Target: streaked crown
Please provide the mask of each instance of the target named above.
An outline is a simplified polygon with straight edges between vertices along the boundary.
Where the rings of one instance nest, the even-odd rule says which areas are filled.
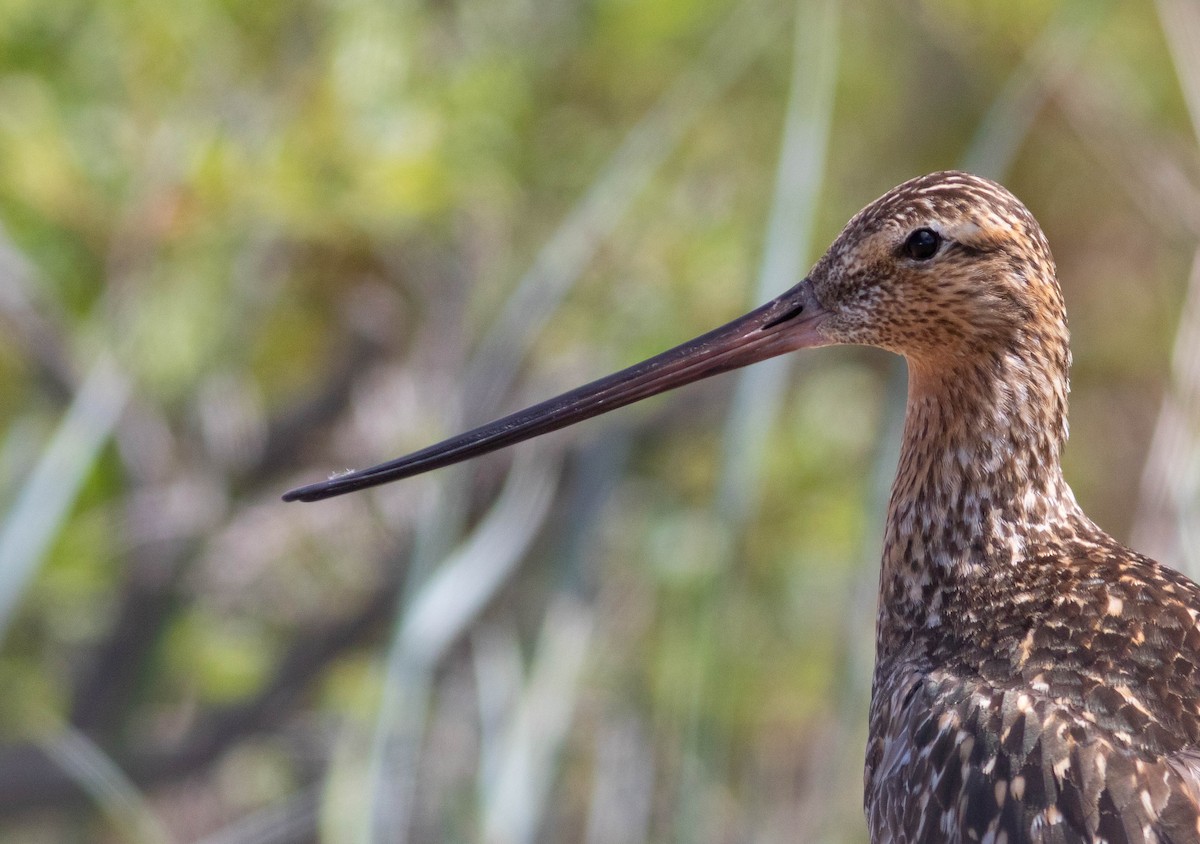
[[[916,178],[894,188],[853,217],[811,274],[816,296],[831,313],[824,332],[834,341],[879,346],[906,356],[917,368],[940,367],[959,359],[1037,346],[1049,359],[1044,362],[1064,375],[1068,364],[1066,315],[1050,249],[1041,228],[1025,206],[1000,184],[965,172],[947,171]]]

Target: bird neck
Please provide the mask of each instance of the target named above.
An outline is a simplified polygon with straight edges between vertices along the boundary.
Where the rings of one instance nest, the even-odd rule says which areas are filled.
[[[999,566],[1019,565],[1062,525],[1083,517],[1061,473],[1060,452],[1066,437],[1067,369],[1069,362],[1064,328],[1061,338],[1029,338],[1027,342],[1000,352],[963,355],[950,365],[944,360],[932,366],[911,359],[908,401],[901,454],[889,504],[881,579],[881,612],[897,623],[930,627],[938,625],[938,606],[948,593]]]

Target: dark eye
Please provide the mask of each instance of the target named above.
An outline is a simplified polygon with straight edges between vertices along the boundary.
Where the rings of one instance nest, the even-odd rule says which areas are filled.
[[[940,235],[928,228],[920,228],[911,233],[906,240],[903,247],[904,253],[914,260],[923,261],[931,259],[937,252],[942,242]]]

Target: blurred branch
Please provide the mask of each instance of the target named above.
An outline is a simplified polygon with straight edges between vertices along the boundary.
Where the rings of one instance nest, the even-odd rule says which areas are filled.
[[[158,633],[164,629],[180,599],[175,587],[183,561],[193,557],[198,547],[198,539],[153,544],[135,549],[131,555],[133,560],[116,594],[120,596],[119,608],[104,640],[93,648],[82,663],[74,690],[70,721],[80,731],[99,739],[109,738],[120,727],[122,718],[130,713],[129,704],[148,657],[158,645]]]
[[[119,727],[147,658],[158,646],[158,634],[169,621],[179,601],[178,581],[204,547],[203,537],[214,529],[218,513],[178,527],[178,534],[162,536],[177,519],[163,511],[171,496],[159,487],[145,496],[154,512],[140,518],[154,534],[136,542],[130,551],[130,561],[121,586],[115,591],[121,601],[105,638],[92,648],[82,666],[73,697],[71,723],[93,737],[109,736]],[[309,398],[287,408],[268,421],[266,442],[250,462],[237,467],[247,496],[255,495],[278,472],[295,464],[295,455],[312,429],[333,420],[346,409],[351,394],[383,354],[383,346],[361,332],[348,330],[343,343],[338,343],[344,361],[331,367],[322,384]],[[213,506],[200,499],[211,493],[220,496],[223,491],[207,489],[213,485],[201,483],[180,491],[189,501],[183,508],[193,516],[213,510]],[[132,430],[150,422],[153,412],[135,400],[130,410],[137,417],[126,422]],[[175,475],[197,475],[197,470],[175,470]],[[163,467],[151,467],[148,475],[162,475]],[[129,493],[129,500],[138,501],[137,491]],[[139,525],[130,528],[136,536]]]
[[[1171,363],[1171,378],[1163,397],[1143,470],[1136,517],[1131,533],[1132,544],[1151,557],[1181,569],[1194,577],[1200,574],[1200,557],[1197,553],[1197,501],[1200,496],[1197,474],[1197,432],[1200,428],[1200,249],[1195,255],[1186,298],[1180,316]]]
[[[1191,0],[1156,0],[1156,6],[1163,30],[1171,55],[1193,128],[1194,138],[1200,141],[1200,11]]]
[[[140,788],[158,787],[190,775],[207,766],[238,741],[252,734],[277,730],[328,664],[346,651],[370,641],[390,614],[402,582],[404,554],[396,554],[383,569],[392,575],[374,591],[368,601],[345,618],[308,633],[297,634],[268,684],[252,699],[241,704],[204,716],[183,740],[168,748],[112,751],[110,755],[131,782]],[[25,743],[0,747],[0,814],[78,802],[85,796],[76,780],[51,761],[39,747]]]
[[[648,730],[636,714],[628,713],[603,722],[595,735],[596,746],[586,832],[586,844],[641,844],[647,840],[654,801],[655,761]]]
[[[526,450],[517,457],[508,483],[493,508],[463,545],[439,567],[420,590],[405,615],[399,634],[409,657],[423,665],[435,665],[449,647],[466,629],[511,573],[548,511],[555,485],[556,467],[534,450]]]
[[[561,581],[546,610],[529,680],[522,687],[522,661],[516,636],[477,635],[475,664],[481,711],[481,793],[483,840],[495,844],[533,844],[543,827],[559,754],[569,734],[596,621],[595,602],[585,569],[593,554],[602,513],[620,481],[631,443],[631,429],[625,428],[599,440],[573,461],[570,483],[565,493],[566,505],[560,524],[565,525],[550,555],[555,560]]]
[[[1091,0],[1076,0],[1062,4],[1049,24],[1044,28],[992,103],[976,130],[972,143],[962,158],[961,167],[965,171],[1000,179],[1010,168],[1020,148],[1024,143],[1045,101],[1073,72],[1087,43],[1110,8],[1110,3]]]
[[[314,786],[258,811],[196,842],[196,844],[308,844],[317,840],[316,836],[320,799],[320,786]]]
[[[1171,377],[1163,397],[1143,471],[1138,509],[1132,532],[1134,545],[1153,557],[1178,567],[1193,577],[1200,575],[1200,558],[1196,547],[1200,490],[1195,472],[1199,455],[1197,433],[1200,427],[1200,250],[1196,251],[1177,330],[1171,362]],[[1193,127],[1194,140],[1200,143],[1200,13],[1194,4],[1170,0],[1159,0],[1157,7]]]
[[[128,780],[118,766],[89,739],[76,729],[67,728],[55,736],[44,740],[41,745],[47,756],[54,760],[62,771],[75,780],[96,802],[119,828],[123,829],[134,841],[158,844],[169,844],[173,839],[151,809],[134,784]]]
[[[0,640],[6,635],[11,626],[17,606],[82,485],[117,422],[131,389],[128,381],[109,357],[101,357],[93,366],[72,402],[53,438],[44,451],[32,475],[28,478],[0,528]]]
[[[1062,112],[1081,140],[1088,146],[1124,189],[1131,202],[1155,225],[1184,232],[1194,237],[1200,236],[1200,190],[1192,173],[1182,163],[1183,156],[1177,147],[1144,125],[1138,125],[1127,112],[1115,110],[1108,99],[1092,87],[1086,78],[1077,74],[1064,83],[1056,98]]]
[[[367,841],[407,839],[417,766],[426,717],[432,672],[452,643],[462,636],[516,567],[536,537],[549,508],[557,481],[557,463],[534,450],[519,451],[501,494],[469,537],[417,588],[400,616],[389,654],[380,713],[371,747]]]
[[[59,322],[44,315],[45,302],[36,303],[32,290],[33,269],[28,261],[12,242],[4,228],[0,225],[0,320],[6,325],[6,336],[20,344],[26,359],[34,362],[52,394],[65,401],[75,393],[80,374],[75,367],[65,339],[67,334],[60,328]]]
[[[531,676],[512,713],[494,776],[483,783],[483,801],[482,840],[488,844],[532,844],[536,839],[550,789],[556,758],[569,730],[579,688],[581,675],[591,641],[594,618],[593,608],[567,593],[559,593],[547,609]]]

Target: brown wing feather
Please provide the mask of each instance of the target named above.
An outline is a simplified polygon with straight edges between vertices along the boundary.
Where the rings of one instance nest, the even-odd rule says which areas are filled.
[[[1200,590],[1189,580],[1113,543],[1101,551],[1091,546],[1064,564],[1062,557],[1037,559],[995,576],[989,586],[993,606],[972,606],[970,620],[945,613],[944,629],[931,632],[923,652],[908,650],[904,664],[878,665],[867,764],[867,814],[876,844],[951,844],[962,841],[1020,844],[1200,844],[1200,627]]]
[[[868,816],[877,844],[943,844],[950,841],[1026,844],[1200,844],[1200,752],[1189,750],[1164,759],[1148,760],[1097,735],[1093,723],[1053,705],[1032,701],[1023,692],[999,692],[934,674],[919,681],[917,693],[906,693],[907,705],[899,714],[905,725],[868,767]]]

